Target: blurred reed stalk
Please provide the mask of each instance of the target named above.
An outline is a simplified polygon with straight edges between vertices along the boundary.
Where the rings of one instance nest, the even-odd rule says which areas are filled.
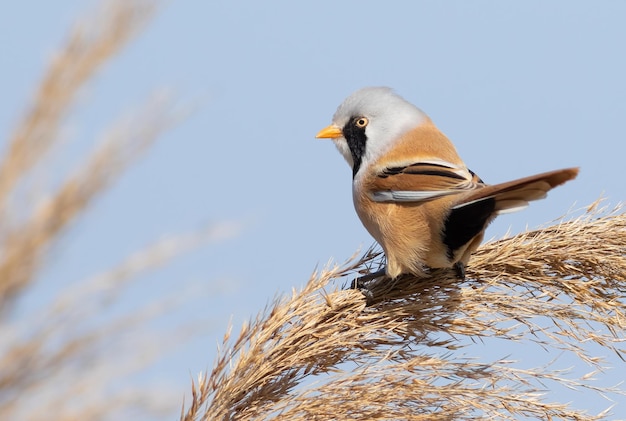
[[[303,289],[277,298],[234,336],[227,331],[212,370],[194,381],[190,401],[183,405],[180,420],[328,420],[442,420],[543,419],[579,420],[606,419],[610,410],[593,415],[562,402],[550,402],[549,384],[598,392],[596,396],[624,396],[623,388],[595,386],[593,377],[604,369],[602,358],[589,352],[598,347],[624,358],[626,351],[622,345],[626,337],[626,214],[619,208],[609,211],[597,209],[597,202],[582,217],[482,245],[469,264],[467,282],[458,281],[452,271],[436,271],[424,280],[406,276],[393,283],[388,280],[375,286],[369,300],[358,290],[338,288],[336,280],[374,271],[383,263],[381,254],[371,251],[352,263],[315,272]],[[556,355],[567,354],[590,366],[590,373],[577,378],[549,366],[521,369],[515,361],[504,359],[483,362],[480,356],[470,357],[472,340],[504,339],[514,348],[520,343],[535,343]]]
[[[172,120],[164,104],[149,104],[153,109],[146,113],[129,128],[120,128],[111,132],[96,151],[86,158],[84,165],[67,178],[60,188],[38,203],[29,203],[29,208],[16,207],[12,201],[35,165],[45,165],[50,151],[59,145],[61,128],[70,113],[79,93],[104,64],[113,58],[147,22],[155,10],[155,2],[116,0],[103,5],[97,16],[81,22],[71,31],[65,44],[53,58],[35,94],[31,105],[9,139],[0,163],[0,237],[0,308],[4,308],[10,300],[32,282],[43,257],[49,246],[66,226],[72,222],[124,169],[144,149],[161,133],[164,127],[160,119]]]
[[[105,0],[93,16],[82,19],[69,33],[64,44],[53,57],[23,116],[5,143],[0,161],[0,420],[29,419],[119,419],[121,414],[149,414],[151,418],[174,408],[176,398],[164,397],[159,389],[147,386],[140,388],[112,386],[113,380],[127,379],[131,374],[143,369],[189,338],[190,329],[178,325],[154,336],[146,325],[169,311],[181,308],[185,295],[163,298],[149,306],[139,304],[130,311],[104,317],[108,310],[141,273],[164,264],[173,257],[208,240],[219,240],[234,233],[235,227],[214,227],[191,234],[165,239],[137,252],[110,270],[74,285],[51,288],[58,296],[45,298],[34,313],[15,315],[15,303],[29,292],[36,283],[49,283],[45,270],[51,255],[58,252],[59,241],[85,212],[164,131],[182,118],[179,112],[168,100],[156,97],[104,133],[98,143],[76,168],[70,168],[54,188],[41,192],[33,181],[52,166],[51,152],[62,153],[61,135],[67,120],[76,110],[78,96],[105,64],[115,57],[150,20],[159,6],[159,2],[146,0]]]

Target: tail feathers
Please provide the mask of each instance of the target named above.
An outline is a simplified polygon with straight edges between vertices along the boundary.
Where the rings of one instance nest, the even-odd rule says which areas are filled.
[[[471,194],[465,197],[463,201],[453,208],[460,208],[483,200],[495,198],[495,206],[494,211],[498,214],[514,212],[523,209],[528,206],[528,202],[545,198],[548,191],[576,177],[578,173],[578,168],[567,168],[530,176],[512,181],[494,185],[490,185],[477,189]]]
[[[494,209],[497,215],[520,211],[528,207],[529,205],[528,201],[524,200],[498,200]]]

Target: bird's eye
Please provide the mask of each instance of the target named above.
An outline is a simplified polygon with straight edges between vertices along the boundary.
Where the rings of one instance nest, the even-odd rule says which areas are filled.
[[[366,127],[369,122],[368,118],[362,117],[356,120],[355,124],[358,128],[362,128]]]

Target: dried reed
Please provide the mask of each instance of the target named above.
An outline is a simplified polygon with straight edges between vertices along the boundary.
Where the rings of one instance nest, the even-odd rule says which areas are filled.
[[[471,261],[466,282],[457,281],[452,271],[436,271],[424,280],[406,276],[392,283],[388,280],[373,286],[369,299],[356,289],[339,289],[330,282],[359,273],[364,274],[383,263],[381,254],[370,251],[353,263],[316,272],[303,289],[278,298],[234,337],[227,331],[212,371],[193,382],[191,401],[182,409],[181,420],[265,419],[438,420],[467,419],[552,419],[585,420],[606,418],[608,411],[594,416],[566,404],[549,402],[545,384],[549,382],[596,391],[601,394],[623,394],[623,390],[595,386],[591,374],[576,378],[550,366],[522,369],[507,359],[483,362],[459,352],[471,350],[467,343],[480,338],[498,338],[514,342],[535,342],[550,351],[571,354],[597,371],[602,369],[603,359],[589,352],[588,342],[624,357],[626,350],[619,347],[626,337],[626,215],[617,208],[612,211],[598,210],[595,204],[579,218],[483,245]]]

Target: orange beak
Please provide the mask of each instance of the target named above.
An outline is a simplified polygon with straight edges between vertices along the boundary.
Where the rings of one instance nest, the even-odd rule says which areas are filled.
[[[343,136],[342,130],[337,126],[335,125],[330,125],[328,126],[317,133],[316,138],[333,139],[338,138]]]

